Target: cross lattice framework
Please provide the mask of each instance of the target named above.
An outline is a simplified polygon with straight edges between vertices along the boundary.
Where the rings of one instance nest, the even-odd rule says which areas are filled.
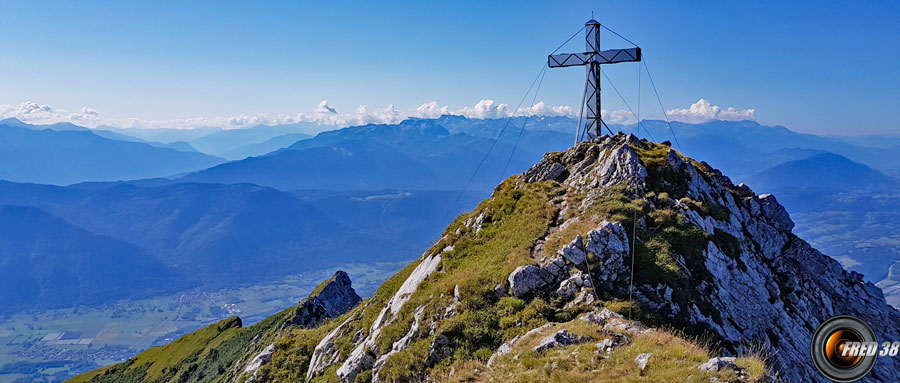
[[[587,74],[584,99],[581,107],[587,109],[584,131],[589,137],[593,138],[601,134],[601,102],[600,91],[601,71],[600,66],[604,64],[612,64],[626,62],[641,62],[641,51],[639,47],[624,49],[618,49],[600,50],[600,32],[601,24],[593,19],[585,22],[585,53],[566,53],[547,56],[549,68],[576,66],[585,66]],[[576,142],[580,138],[576,132]]]

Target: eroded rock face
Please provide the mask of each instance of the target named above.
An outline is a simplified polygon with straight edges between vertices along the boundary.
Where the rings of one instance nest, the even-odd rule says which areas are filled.
[[[573,307],[580,304],[591,304],[597,299],[593,291],[596,283],[600,290],[611,290],[628,276],[629,270],[624,261],[629,255],[629,241],[624,228],[620,223],[603,220],[597,228],[587,233],[587,241],[579,235],[558,251],[558,256],[553,258],[545,265],[530,265],[520,266],[509,275],[508,280],[514,295],[518,297],[552,295],[574,300],[570,301],[568,307]],[[592,263],[603,264],[602,268],[593,268],[594,273],[589,275],[580,271],[570,274],[572,266],[585,271]],[[588,254],[592,254],[592,260],[588,259]]]
[[[569,268],[564,261],[560,257],[556,257],[545,266],[533,265],[520,266],[512,272],[508,278],[509,283],[514,295],[521,298],[530,294],[542,293],[550,286],[556,287],[561,282],[569,277]]]
[[[566,174],[566,168],[558,163],[541,163],[540,166],[533,167],[524,173],[525,182],[537,182],[549,180],[558,180]]]
[[[349,276],[343,271],[337,271],[325,284],[318,293],[303,300],[294,311],[293,324],[305,327],[313,327],[328,319],[338,317],[353,308],[362,300],[353,288]]]
[[[735,185],[724,175],[707,164],[687,160],[670,148],[660,147],[631,136],[618,135],[581,143],[561,154],[548,155],[524,175],[525,182],[554,180],[567,187],[567,192],[583,195],[579,204],[563,207],[574,220],[585,219],[583,212],[610,191],[646,201],[641,210],[670,209],[708,236],[705,242],[691,243],[699,249],[699,257],[689,259],[690,254],[670,254],[679,271],[677,277],[692,281],[685,284],[660,283],[634,286],[633,296],[645,310],[652,311],[663,320],[681,328],[708,329],[724,340],[725,352],[740,354],[748,342],[762,344],[772,356],[773,367],[786,381],[823,382],[823,378],[808,361],[809,345],[814,329],[823,321],[835,315],[847,314],[861,317],[875,329],[879,339],[900,339],[900,313],[886,303],[880,290],[856,273],[844,270],[838,262],[822,254],[791,232],[794,225],[788,213],[772,195],[756,195],[748,185]],[[600,296],[627,298],[630,276],[630,243],[632,228],[615,223],[605,223],[568,244],[559,252],[561,257],[574,265],[590,254],[601,259],[599,267],[592,267],[592,281]],[[519,270],[520,291],[553,288],[557,296],[570,297],[570,284],[545,286],[538,266]],[[870,376],[874,381],[900,381],[900,360],[888,358],[878,363]],[[662,163],[655,159],[653,177],[636,151],[649,150],[666,150]],[[655,199],[644,196],[651,191],[658,193],[660,185],[667,187],[668,197]],[[641,217],[638,228],[646,229]]]
[[[243,372],[246,374],[252,374],[247,380],[248,382],[252,382],[256,381],[257,374],[261,366],[268,364],[271,360],[274,349],[274,344],[271,344],[265,348],[250,361],[245,368]]]
[[[330,280],[319,293],[316,299],[320,301],[325,309],[327,314],[332,317],[337,317],[348,311],[361,302],[361,298],[352,287],[350,278],[346,272],[339,270],[334,274]]]
[[[352,383],[360,372],[373,369],[377,357],[371,353],[384,326],[395,320],[398,312],[409,299],[421,283],[437,269],[441,262],[443,253],[452,250],[451,246],[436,254],[425,254],[417,266],[392,297],[386,303],[365,336],[355,347],[343,363],[337,370],[338,379],[344,383]],[[378,371],[374,370],[372,375],[377,377]]]
[[[353,288],[349,276],[343,271],[337,271],[330,279],[326,281],[319,291],[303,300],[294,311],[293,324],[305,327],[313,327],[328,319],[337,317],[347,312],[358,304],[362,300]],[[334,343],[334,339],[340,334],[347,330],[347,325],[353,318],[349,318],[326,336],[318,343],[313,353],[307,372],[307,379],[310,379],[332,364],[336,362],[339,357],[337,348]]]
[[[384,354],[377,359],[373,367],[376,370],[380,370],[381,367],[388,358],[396,353],[407,349],[412,340],[419,336],[420,331],[419,329],[425,307],[420,305],[414,312],[414,321],[408,332],[400,339],[393,344],[390,352]],[[377,375],[373,381],[374,382],[379,381]]]
[[[306,375],[307,381],[320,374],[328,367],[339,361],[339,351],[335,343],[335,339],[340,336],[347,335],[350,328],[348,324],[354,320],[360,319],[357,317],[350,317],[322,339],[318,343],[315,348],[308,367]]]
[[[630,259],[629,252],[629,241],[624,227],[618,222],[611,222],[603,220],[598,227],[588,233],[588,241],[584,248],[596,257],[596,262],[603,265],[598,272],[594,272],[591,276],[596,288],[607,291],[612,290],[618,285],[625,280],[629,273],[629,266],[625,264],[626,257]]]
[[[772,225],[776,229],[783,232],[790,232],[794,226],[794,224],[785,208],[777,202],[775,196],[768,194],[759,195],[759,201],[763,215],[767,218]]]
[[[584,241],[581,235],[578,235],[568,244],[562,247],[559,251],[559,255],[575,265],[583,265],[587,260],[587,256],[584,247]]]

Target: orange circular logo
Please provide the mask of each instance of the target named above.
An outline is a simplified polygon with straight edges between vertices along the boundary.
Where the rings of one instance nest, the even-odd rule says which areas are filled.
[[[861,342],[862,339],[858,333],[852,330],[846,329],[840,329],[830,334],[827,338],[825,345],[825,353],[827,361],[834,367],[845,369],[850,368],[858,364],[862,359],[862,355],[848,355],[844,350],[850,346],[850,342]]]
[[[810,346],[811,357],[813,364],[822,375],[834,382],[841,383],[849,383],[858,381],[868,374],[874,366],[878,355],[878,343],[875,333],[869,325],[860,319],[852,316],[840,315],[831,318],[821,323],[814,333]]]

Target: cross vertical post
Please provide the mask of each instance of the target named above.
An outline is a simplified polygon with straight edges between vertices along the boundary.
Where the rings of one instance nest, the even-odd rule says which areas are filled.
[[[586,66],[586,75],[588,90],[586,104],[587,113],[584,131],[589,136],[594,133],[599,136],[602,130],[601,115],[601,71],[600,64],[591,60]],[[585,25],[586,31],[585,44],[586,52],[599,52],[600,42],[600,24],[595,20],[591,19]]]
[[[552,68],[574,66],[586,66],[586,90],[587,94],[583,105],[586,110],[584,132],[591,138],[600,136],[602,127],[601,114],[601,65],[625,62],[641,62],[641,52],[640,48],[600,50],[600,32],[601,24],[592,18],[585,23],[585,53],[567,53],[548,56],[548,66]],[[576,136],[576,140],[581,138]]]

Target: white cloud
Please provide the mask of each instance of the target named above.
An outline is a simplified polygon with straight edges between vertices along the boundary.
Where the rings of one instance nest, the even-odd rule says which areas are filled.
[[[529,107],[523,107],[515,114],[518,116],[522,116],[526,115],[531,116],[535,115],[544,116],[575,116],[575,113],[572,107],[568,106],[552,106],[546,105],[542,100]]]
[[[27,123],[38,124],[51,124],[61,122],[70,122],[90,126],[95,126],[92,121],[99,121],[99,113],[92,108],[84,107],[78,112],[73,113],[69,113],[64,110],[57,109],[48,105],[31,102],[25,102],[17,106],[6,104],[0,104],[0,119],[11,118],[16,118]]]
[[[440,106],[436,101],[432,101],[423,104],[416,109],[414,113],[414,117],[421,118],[437,118],[443,115],[448,114],[449,110],[449,106]]]
[[[120,119],[105,119],[94,109],[86,107],[75,113],[32,102],[26,102],[17,107],[6,104],[0,104],[0,118],[14,117],[28,123],[39,124],[46,124],[66,121],[92,128],[102,125],[108,125],[126,128],[165,128],[186,129],[212,127],[231,129],[261,125],[270,125],[312,122],[330,126],[347,126],[374,123],[393,124],[408,118],[437,118],[445,114],[459,115],[471,118],[505,118],[514,115],[508,105],[484,98],[472,106],[466,106],[455,110],[446,105],[441,105],[435,101],[426,102],[414,109],[406,110],[399,110],[392,104],[382,108],[372,108],[362,104],[350,113],[343,113],[339,111],[326,100],[321,101],[310,113],[268,115],[264,114],[244,114],[227,117],[200,117],[164,120],[145,120],[132,118]],[[573,116],[572,108],[568,106],[550,106],[541,101],[530,107],[520,108],[514,116],[538,115],[547,116]]]
[[[25,115],[38,115],[48,113],[52,113],[53,109],[47,105],[42,105],[32,102],[26,102],[21,104],[17,111],[17,113]]]
[[[336,114],[337,112],[335,108],[328,105],[328,101],[326,100],[322,100],[316,109],[315,112],[321,114]]]
[[[87,107],[83,107],[79,113],[73,113],[69,115],[69,120],[74,123],[83,123],[97,120],[100,118],[99,114],[96,110]]]
[[[747,120],[756,120],[755,109],[739,109],[732,107],[723,109],[716,105],[712,105],[708,100],[702,98],[686,109],[674,109],[667,111],[670,119],[688,123],[701,123],[716,120],[736,121]]]
[[[18,106],[0,103],[0,118],[14,117],[26,122],[36,124],[46,124],[60,122],[70,122],[92,128],[102,125],[109,125],[127,128],[164,128],[187,129],[214,127],[233,129],[261,125],[273,125],[311,122],[326,126],[340,127],[373,123],[397,123],[408,118],[436,118],[447,114],[464,116],[470,118],[504,118],[512,116],[565,116],[577,118],[577,107],[548,105],[542,101],[515,111],[506,104],[490,99],[482,99],[473,105],[454,109],[434,101],[427,102],[414,109],[401,110],[392,105],[376,109],[365,105],[358,106],[353,112],[342,113],[325,99],[307,113],[269,115],[265,114],[245,114],[223,117],[198,117],[182,119],[156,120],[145,120],[132,118],[120,119],[106,118],[91,107],[83,107],[80,111],[70,113],[64,110],[33,102],[25,102]],[[755,119],[755,111],[751,109],[719,108],[703,98],[686,109],[675,109],[668,111],[670,119],[692,123],[698,123],[713,120],[736,120]],[[634,114],[626,110],[603,110],[602,115],[605,121],[611,124],[635,124]]]
[[[509,106],[504,103],[497,103],[491,99],[482,99],[472,107],[465,107],[455,112],[451,112],[451,114],[460,115],[470,118],[479,118],[483,119],[488,118],[498,118],[507,117],[510,115]]]
[[[608,124],[620,124],[624,125],[633,124],[637,121],[633,114],[629,111],[625,110],[601,110],[601,118]]]

